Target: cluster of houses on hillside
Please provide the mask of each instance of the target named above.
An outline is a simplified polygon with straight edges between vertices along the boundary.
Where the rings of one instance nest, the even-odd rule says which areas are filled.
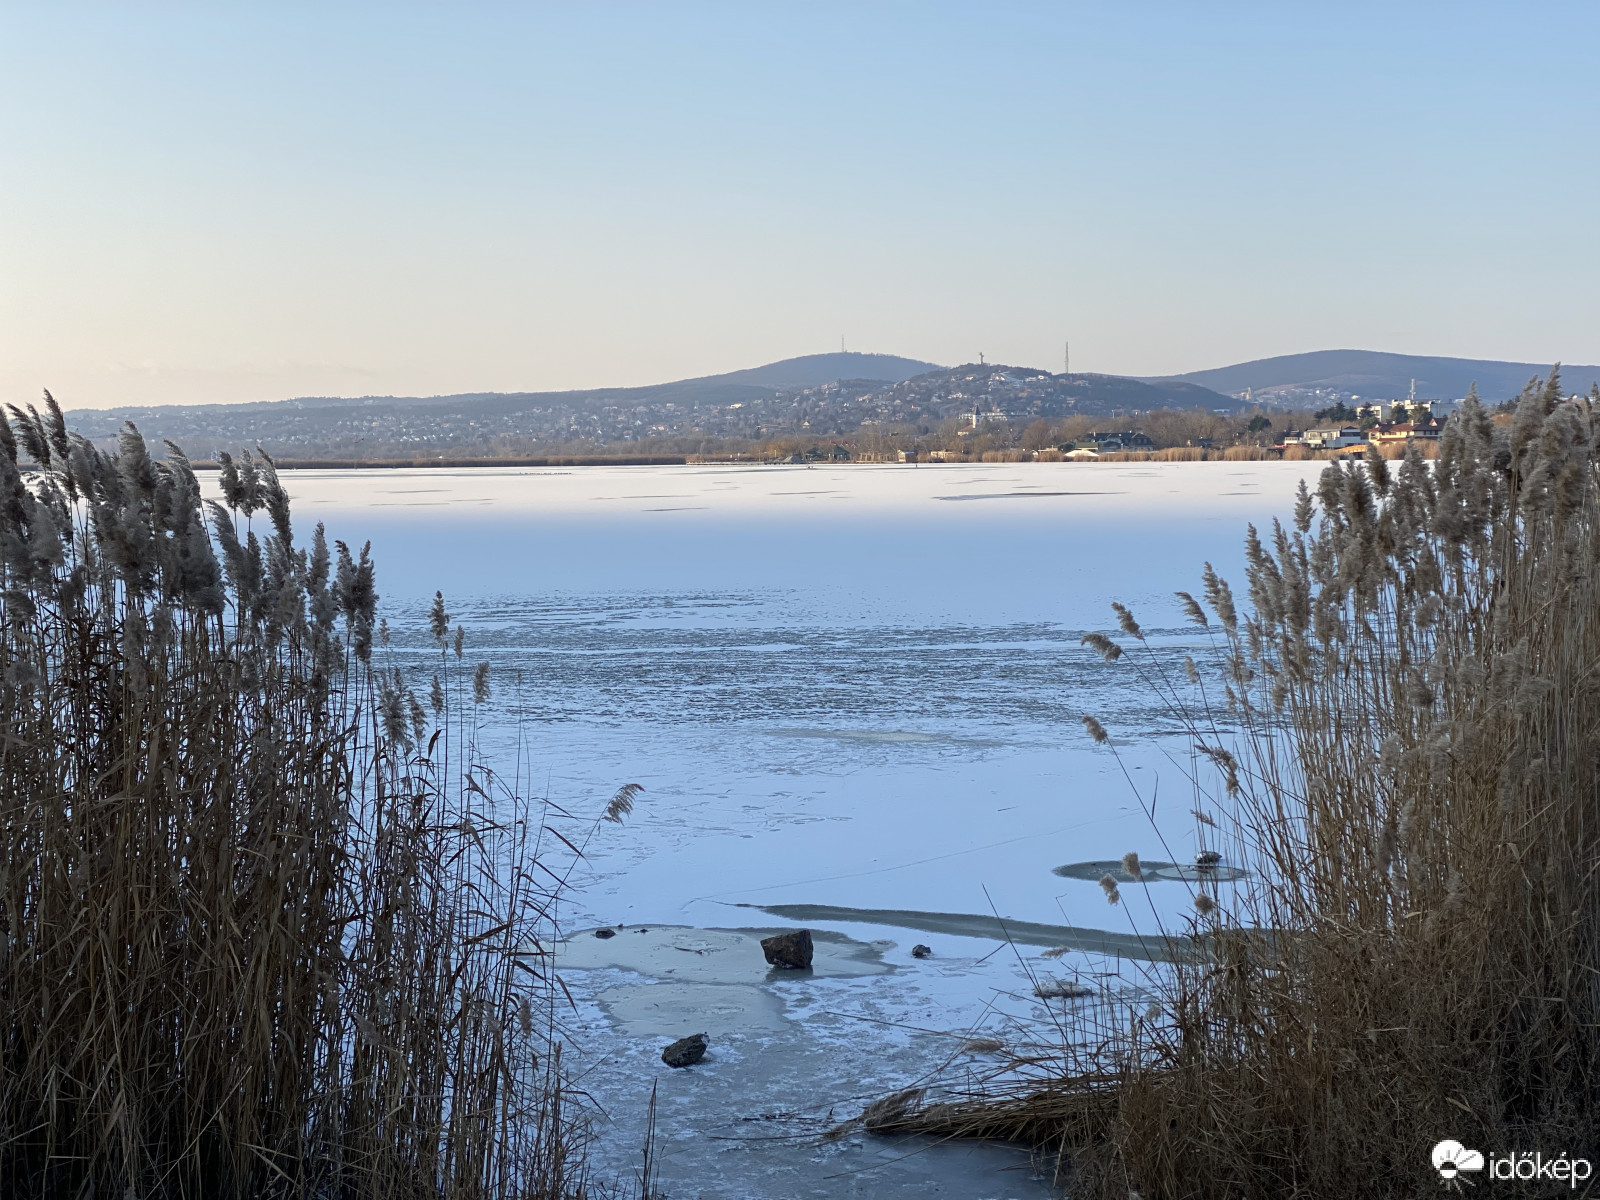
[[[1109,453],[1127,451],[1147,451],[1155,449],[1155,442],[1146,434],[1131,430],[1116,432],[1091,432],[1085,441],[1091,442],[1096,453]]]
[[[1371,445],[1381,450],[1403,449],[1408,443],[1436,443],[1446,426],[1447,416],[1460,402],[1414,401],[1370,402],[1353,409],[1343,406],[1317,414],[1321,418],[1349,418],[1307,428],[1285,430],[1273,448],[1281,453],[1294,448],[1314,452],[1335,452],[1335,456],[1361,457]],[[1157,451],[1156,441],[1148,434],[1131,429],[1094,430],[1074,441],[1039,450],[1013,448],[984,451],[983,459],[995,461],[1058,461],[1089,460],[1105,455]],[[904,449],[888,447],[856,450],[854,441],[835,444],[831,454],[816,448],[789,460],[796,463],[822,460],[901,463],[969,461],[967,449]],[[1198,437],[1177,449],[1176,457],[1184,457],[1184,450],[1195,452],[1190,457],[1207,458],[1220,451],[1210,438]],[[990,419],[989,414],[966,414],[970,427],[959,431],[959,435],[971,434]],[[1270,434],[1271,425],[1263,418],[1250,424],[1250,431]],[[1245,443],[1246,451],[1260,443]],[[991,419],[1005,420],[1002,413]]]
[[[1401,445],[1413,441],[1437,441],[1446,423],[1440,418],[1428,418],[1422,420],[1383,424],[1366,429],[1353,425],[1330,426],[1310,428],[1303,431],[1287,431],[1278,445],[1280,449],[1290,446],[1301,446],[1315,450],[1335,450],[1372,444],[1381,447],[1388,445]]]
[[[1403,446],[1409,442],[1436,442],[1445,427],[1446,418],[1439,403],[1405,402],[1363,404],[1355,410],[1355,421],[1296,430],[1286,430],[1278,445],[1279,450],[1297,445],[1313,450],[1340,450],[1373,445],[1378,447]]]

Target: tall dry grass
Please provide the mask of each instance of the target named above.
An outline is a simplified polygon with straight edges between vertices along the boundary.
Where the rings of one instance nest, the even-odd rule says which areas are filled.
[[[1411,454],[1415,454],[1426,460],[1432,461],[1438,457],[1439,449],[1438,442],[1430,439],[1418,438],[1399,443],[1390,443],[1373,447],[1384,459],[1392,461],[1401,461]]]
[[[1231,448],[1221,451],[1198,447],[1185,446],[1181,447],[1169,447],[1156,450],[1113,451],[1104,453],[1085,461],[1111,463],[1148,462],[1197,462],[1220,460],[1236,449],[1258,449],[1254,447],[1242,448]]]
[[[1006,449],[1002,450],[990,450],[982,452],[981,461],[988,463],[1018,463],[1032,460],[1033,456],[1031,452],[1019,449]]]
[[[0,1194],[10,1197],[216,1198],[221,1197],[556,1197],[582,1188],[550,1036],[549,975],[537,949],[548,944],[552,884],[540,878],[539,810],[472,758],[468,668],[445,648],[449,619],[435,611],[442,664],[430,709],[382,665],[374,568],[366,551],[295,535],[286,495],[268,458],[224,462],[224,504],[207,503],[181,452],[157,463],[131,425],[112,455],[69,433],[53,401],[0,424],[0,731]]]
[[[1225,461],[1262,461],[1272,459],[1278,459],[1285,456],[1274,449],[1257,446],[1241,446],[1226,447],[1221,454],[1221,458]]]
[[[1048,1075],[994,1082],[980,1102],[939,1106],[920,1114],[922,1128],[1023,1138],[1066,1153],[1075,1195],[1111,1197],[1363,1197],[1432,1194],[1441,1185],[1428,1151],[1447,1136],[1484,1151],[1588,1155],[1600,1148],[1600,568],[1600,393],[1583,405],[1562,404],[1556,377],[1522,396],[1513,422],[1497,428],[1474,398],[1450,424],[1432,465],[1414,453],[1394,468],[1382,456],[1326,470],[1313,496],[1302,487],[1292,527],[1247,535],[1249,605],[1241,611],[1226,583],[1207,571],[1204,606],[1184,597],[1192,617],[1213,635],[1223,679],[1100,639],[1108,658],[1134,663],[1189,733],[1204,844],[1250,872],[1251,883],[1197,888],[1189,935],[1198,953],[1154,972],[1155,1007],[1126,1009],[1115,1036],[1071,1030]],[[1134,615],[1118,609],[1125,636],[1144,641]]]

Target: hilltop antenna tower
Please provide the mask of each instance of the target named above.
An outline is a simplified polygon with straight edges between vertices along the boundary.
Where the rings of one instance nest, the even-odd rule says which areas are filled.
[[[1070,341],[1064,342],[1064,369],[1063,374],[1070,374]]]

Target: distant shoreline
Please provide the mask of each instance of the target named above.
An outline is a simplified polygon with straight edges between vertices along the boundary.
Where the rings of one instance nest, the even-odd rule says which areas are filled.
[[[1009,466],[1069,462],[1079,465],[1150,463],[1330,460],[1364,457],[1364,446],[1360,450],[1320,451],[1285,454],[1275,449],[1237,448],[1248,452],[1231,456],[1221,451],[1148,451],[1114,452],[1078,461],[1058,455],[1031,457],[924,459],[892,462],[883,458],[795,462],[789,459],[713,458],[698,455],[494,457],[415,459],[273,459],[278,471],[319,470],[342,470],[468,469],[630,466],[688,466],[929,467],[969,465]],[[216,461],[193,461],[193,469],[213,471],[221,467]],[[1399,458],[1398,448],[1386,448],[1385,458]],[[1424,447],[1424,457],[1433,457],[1434,445]]]
[[[427,468],[472,468],[685,465],[688,458],[682,454],[656,456],[556,456],[528,458],[348,459],[273,459],[277,470],[389,470]],[[191,464],[196,470],[219,470],[219,462],[202,461]]]

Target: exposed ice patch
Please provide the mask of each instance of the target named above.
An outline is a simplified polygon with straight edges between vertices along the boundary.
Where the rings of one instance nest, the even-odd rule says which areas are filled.
[[[768,967],[760,943],[762,937],[787,930],[774,929],[754,930],[701,929],[688,926],[620,927],[613,938],[598,938],[592,930],[574,933],[556,947],[556,963],[559,970],[618,968],[630,970],[659,979],[714,984],[757,983],[790,974]],[[831,932],[815,930],[812,975],[819,977],[853,977],[888,973],[892,968],[883,961],[880,948]]]
[[[709,1034],[713,1042],[732,1033],[780,1032],[785,1028],[784,1003],[780,997],[762,988],[744,984],[665,983],[620,985],[599,992],[596,999],[623,1032],[633,1037],[658,1037],[675,1040],[699,1031]]]
[[[1136,878],[1125,871],[1120,860],[1096,860],[1056,866],[1052,872],[1056,876],[1097,882],[1109,873],[1118,883],[1128,883],[1162,881],[1179,881],[1200,883],[1235,882],[1248,878],[1248,872],[1240,868],[1222,863],[1212,864],[1178,864],[1153,860],[1142,861],[1140,876]]]
[[[991,938],[1004,943],[1067,948],[1133,960],[1168,961],[1193,956],[1188,942],[1164,937],[1120,933],[1099,929],[1024,921],[990,915],[859,908],[806,904],[780,904],[768,906],[744,905],[798,922],[854,922],[975,938]]]

